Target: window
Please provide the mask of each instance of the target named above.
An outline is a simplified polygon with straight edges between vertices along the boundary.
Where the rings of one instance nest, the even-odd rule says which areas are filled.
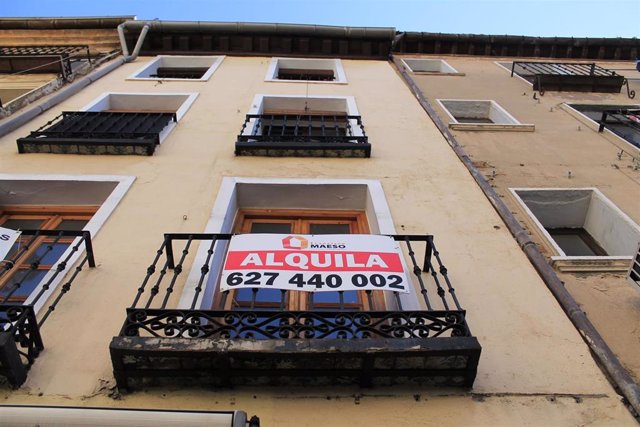
[[[72,244],[74,238],[39,237],[35,239],[30,235],[21,235],[6,257],[7,260],[13,260],[14,265],[8,272],[0,277],[0,301],[21,302],[25,301],[37,287],[49,270],[53,269],[62,255]],[[82,230],[97,210],[98,206],[82,207],[58,206],[2,206],[0,210],[0,227],[16,230]]]
[[[367,234],[369,230],[365,213],[356,211],[347,211],[281,210],[241,209],[238,214],[234,231],[241,233],[317,234]],[[279,290],[261,289],[243,289],[237,291],[233,291],[222,301],[218,300],[218,305],[225,309],[246,309],[255,307],[265,309],[279,310],[283,309],[294,310],[323,309],[355,310],[360,311],[365,310],[384,309],[383,296],[374,291],[370,297],[364,292],[349,291],[341,292],[320,292],[316,293],[300,292],[283,292]],[[287,295],[287,300],[282,299]]]
[[[404,63],[405,67],[415,74],[438,75],[464,76],[464,73],[460,73],[445,61],[441,59],[415,59],[405,58],[401,60]]]
[[[630,281],[635,285],[640,286],[640,245],[639,245],[634,257],[627,276]]]
[[[590,104],[568,104],[568,106],[595,122],[600,126],[600,131],[606,129],[624,140],[635,147],[640,149],[640,105],[612,105]]]
[[[629,97],[633,98],[634,92],[630,90],[625,78],[614,71],[603,68],[594,63],[558,62],[535,62],[515,61],[513,62],[497,62],[500,66],[510,71],[512,76],[517,76],[531,84],[534,90],[538,90],[542,96],[546,90],[557,91],[620,93],[622,86],[626,84]]]
[[[599,191],[594,188],[578,188],[574,189],[511,189],[513,194],[534,222],[542,236],[549,244],[556,254],[551,257],[555,265],[563,271],[601,270],[606,271],[627,271],[632,257],[637,246],[640,242],[640,227],[621,211]]]
[[[369,157],[371,148],[353,97],[309,97],[299,96],[257,95],[246,118],[236,143],[236,155],[287,156],[314,157]]]
[[[224,60],[224,56],[170,56],[160,55],[128,78],[132,80],[165,80],[208,81]]]
[[[335,83],[346,84],[347,82],[345,73],[340,59],[314,59],[292,58],[272,58],[265,80],[269,81],[302,82],[325,83]]]
[[[438,102],[445,112],[452,120],[449,124],[450,128],[458,130],[502,130],[511,131],[515,130],[526,131],[534,131],[535,128],[533,124],[522,124],[497,103],[492,100],[440,100],[439,98]]]
[[[198,95],[194,93],[161,93],[155,94],[133,93],[106,93],[80,111],[66,111],[27,136],[17,140],[19,153],[93,154],[123,154],[152,155],[158,145],[162,142],[181,119]]]

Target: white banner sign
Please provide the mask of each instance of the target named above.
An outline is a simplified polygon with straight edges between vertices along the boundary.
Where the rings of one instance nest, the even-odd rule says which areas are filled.
[[[11,229],[0,227],[0,260],[3,260],[10,250],[15,242],[19,238],[20,232]]]
[[[404,271],[399,246],[391,237],[375,235],[298,235],[276,234],[244,234],[231,237],[222,275],[221,291],[243,288],[256,288],[279,289],[312,292],[358,290],[381,290],[409,293],[409,283]]]

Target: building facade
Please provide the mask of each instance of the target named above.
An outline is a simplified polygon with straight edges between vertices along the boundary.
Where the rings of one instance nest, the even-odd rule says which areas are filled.
[[[610,135],[598,135],[589,127],[558,107],[562,99],[551,92],[533,101],[531,88],[488,58],[452,58],[446,76],[418,75],[409,64],[419,56],[400,52],[390,62],[388,53],[401,46],[394,28],[345,28],[292,25],[128,21],[119,28],[125,43],[123,56],[101,65],[110,71],[23,124],[13,121],[33,106],[27,105],[12,118],[0,140],[1,227],[24,231],[2,273],[4,410],[36,417],[34,409],[10,405],[74,408],[86,420],[101,421],[94,408],[186,411],[168,421],[192,425],[197,411],[242,411],[265,426],[366,425],[608,424],[633,425],[634,416],[591,354],[590,350],[483,191],[417,97],[410,80],[429,98],[493,100],[488,106],[527,125],[524,133],[507,133],[515,145],[551,146],[561,130],[580,134],[561,138],[566,145],[585,143],[603,157],[623,152],[617,168],[577,163],[569,179],[556,149],[557,172],[567,187],[590,188],[637,222],[637,204],[615,185],[639,173],[629,166],[634,152]],[[269,289],[267,273],[228,275],[227,268],[235,234],[249,240],[249,253],[271,234],[287,236],[284,249],[304,249],[303,238],[321,245],[372,244],[378,237],[397,247],[403,289],[392,287],[393,275],[362,275],[343,291]],[[466,150],[496,168],[495,189],[558,187],[539,177],[526,179],[548,153],[522,154],[524,166],[512,166],[514,156],[490,157],[507,149],[493,131],[454,131]],[[304,273],[288,282],[297,288],[337,288],[337,267],[312,276]],[[558,267],[578,302],[577,282],[594,280]],[[621,288],[625,259],[609,261]],[[623,95],[605,95],[624,105]],[[588,155],[574,146],[576,160]]]

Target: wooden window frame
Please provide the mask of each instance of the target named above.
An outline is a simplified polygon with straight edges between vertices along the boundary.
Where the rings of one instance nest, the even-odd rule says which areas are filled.
[[[250,233],[251,227],[255,221],[281,223],[288,223],[292,225],[290,234],[310,234],[310,224],[350,224],[350,234],[369,234],[370,230],[365,212],[353,210],[312,210],[290,209],[239,209],[236,215],[233,228],[234,232],[243,234]],[[371,301],[376,310],[384,310],[386,306],[383,293],[379,291],[373,291],[370,300],[367,296],[365,291],[358,291],[359,302],[355,304],[343,304],[344,309],[356,309],[366,311],[372,311]],[[295,291],[288,292],[287,310],[296,310],[331,309],[333,305],[329,303],[314,303],[312,309],[309,308],[309,292]],[[224,300],[223,310],[234,310],[235,291],[231,290]],[[220,307],[223,301],[222,293],[218,292],[214,300],[214,305]],[[274,308],[270,303],[261,303],[256,301],[253,307],[260,308],[260,306]]]
[[[37,229],[42,229],[53,230],[65,220],[86,220],[88,223],[101,206],[79,206],[57,205],[35,205],[31,206],[19,205],[4,205],[0,207],[0,227],[9,219],[23,219],[27,220],[36,219],[42,219],[43,223]],[[30,265],[28,261],[43,244],[47,244],[56,241],[56,237],[46,237],[42,236],[35,239],[27,250],[15,260],[13,268],[0,277],[0,290],[8,285],[17,272],[30,269]],[[24,302],[29,296],[12,297],[7,300],[7,302]],[[74,241],[75,237],[62,237],[56,242],[70,244]],[[55,267],[55,264],[40,264],[37,269],[47,271]],[[24,236],[27,240],[31,240],[31,236]]]

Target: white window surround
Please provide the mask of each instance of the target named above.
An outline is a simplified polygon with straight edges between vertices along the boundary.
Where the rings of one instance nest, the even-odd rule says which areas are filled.
[[[512,70],[505,65],[503,64],[508,63],[512,64],[513,61],[494,61],[494,65],[495,64],[504,70],[511,74]],[[530,86],[533,86],[533,83],[532,83],[518,74],[514,73],[513,76],[519,79]]]
[[[160,136],[160,143],[162,143],[167,136],[183,117],[194,102],[198,96],[198,93],[145,93],[123,92],[105,92],[93,101],[82,108],[81,111],[92,111],[97,112],[111,109],[136,110],[145,110],[150,111],[159,110],[158,106],[162,106],[164,110],[172,109],[176,115],[176,122],[172,122],[161,131]]]
[[[90,232],[93,240],[101,228],[123,198],[135,180],[135,176],[101,175],[50,175],[28,174],[0,174],[0,181],[48,181],[93,182],[110,182],[117,183],[115,187],[83,229]],[[64,274],[59,274],[52,282],[47,290],[34,306],[34,310],[36,314],[44,307],[50,297],[68,273],[72,271],[75,265],[84,254],[84,247],[81,247],[78,251],[71,255]],[[29,304],[55,272],[52,268],[43,278],[24,303]],[[79,242],[80,238],[76,238],[66,251],[58,259],[63,259],[73,252],[73,246]]]
[[[537,231],[556,254],[551,256],[552,264],[562,271],[627,271],[635,250],[640,242],[640,227],[628,216],[595,187],[584,188],[508,188],[515,200],[534,223]],[[549,226],[549,221],[554,221],[557,227],[582,227],[589,233],[610,256],[567,256],[547,231],[544,222]],[[543,203],[547,206],[548,213],[547,218],[538,218],[519,193],[541,194],[549,191],[549,199]],[[585,200],[554,200],[554,194],[566,191],[583,198]]]
[[[211,215],[203,233],[231,233],[238,208],[301,209],[358,209],[366,212],[371,234],[397,234],[381,183],[376,180],[349,179],[259,178],[223,177]],[[218,242],[212,256],[211,269],[204,291],[200,294],[196,306],[202,309],[209,309],[217,288],[219,276],[226,252],[227,243]],[[190,307],[201,272],[200,267],[206,262],[208,245],[203,243],[198,250],[185,284],[178,306],[180,308]],[[399,294],[404,311],[421,309],[414,288],[410,287],[410,294]],[[390,296],[385,296],[390,307],[396,306]],[[411,277],[410,270],[404,265],[407,276]],[[308,197],[312,192],[314,197]]]
[[[463,76],[466,74],[459,72],[446,61],[442,59],[430,58],[404,58],[400,60],[406,68],[413,73],[419,75],[429,75],[452,76]]]
[[[264,81],[275,82],[303,83],[324,84],[348,84],[347,80],[341,59],[301,58],[284,58],[274,57],[271,61]],[[295,69],[300,69],[333,70],[335,79],[332,81],[296,80],[278,79],[278,73],[280,68]]]
[[[338,113],[356,116],[360,115],[354,96],[316,96],[294,95],[275,95],[257,94],[254,98],[251,106],[247,114],[261,114],[266,110],[278,110],[303,111],[307,108],[310,112],[317,111],[329,112],[334,111]],[[349,120],[351,127],[354,136],[363,136],[362,130],[355,119]],[[257,119],[251,119],[243,131],[242,135],[252,135]]]
[[[226,56],[193,56],[171,55],[158,55],[155,59],[138,70],[127,78],[127,80],[159,81],[157,80],[168,81],[182,81],[201,82],[208,81],[222,63]],[[176,78],[168,78],[150,77],[159,67],[208,67],[208,69],[202,77],[198,79]]]
[[[613,141],[609,140],[618,147],[634,157],[640,155],[640,149],[632,144],[628,141],[606,128],[605,127],[604,132],[609,138],[613,138]],[[561,108],[583,123],[587,125],[592,129],[597,132],[599,128],[599,123],[593,120],[567,103],[562,103]],[[638,104],[630,104],[629,107],[638,107]],[[597,105],[605,105],[601,103],[596,104]],[[577,104],[576,102],[572,102],[573,104]]]
[[[470,130],[474,131],[478,130],[497,131],[535,131],[535,124],[522,124],[494,100],[455,99],[436,99],[437,102],[450,119],[449,128],[456,130]],[[485,118],[491,119],[494,123],[470,123],[460,122],[450,110],[455,106],[468,108],[463,104],[467,104],[470,109],[476,111]]]

